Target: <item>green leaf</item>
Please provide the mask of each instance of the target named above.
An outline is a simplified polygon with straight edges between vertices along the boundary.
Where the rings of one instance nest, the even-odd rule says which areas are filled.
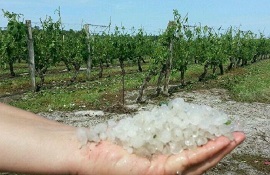
[[[233,121],[229,120],[225,123],[223,124],[227,125],[230,125],[232,122]]]

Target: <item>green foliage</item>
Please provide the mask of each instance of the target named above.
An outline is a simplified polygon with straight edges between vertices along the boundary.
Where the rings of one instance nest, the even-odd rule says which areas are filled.
[[[88,44],[89,40],[88,42],[86,35],[86,33],[83,29],[79,31],[70,30],[68,31],[62,31],[62,41],[61,52],[60,50],[61,55],[58,61],[64,61],[68,69],[71,65],[74,68],[75,74],[79,71],[80,67],[86,62],[89,54],[87,48]],[[74,75],[74,80],[76,77],[76,75]]]
[[[13,70],[13,65],[17,60],[26,59],[26,38],[25,40],[26,34],[26,28],[22,21],[21,20],[22,15],[21,14],[11,13],[7,11],[2,10],[5,18],[8,20],[7,29],[3,31],[1,31],[0,44],[0,61],[1,65],[8,64],[10,69],[10,74],[15,77],[15,73]]]
[[[121,28],[117,27],[116,26],[115,31],[112,37],[113,49],[114,50],[112,54],[116,60],[118,58],[120,63],[128,60],[131,56],[131,54],[135,51],[132,49],[134,49],[132,41],[132,36],[128,33],[124,27]]]
[[[47,16],[45,20],[43,22],[40,18],[41,25],[42,23],[41,30],[37,27],[33,29],[34,46],[35,56],[35,67],[39,77],[40,77],[41,81],[40,85],[38,86],[43,86],[45,75],[45,74],[50,66],[54,65],[60,60],[61,56],[61,55],[62,45],[61,38],[62,40],[61,27],[61,20],[60,15],[58,21],[54,22],[51,16]]]
[[[149,75],[153,76],[165,70],[172,69],[168,74],[174,73],[179,71],[181,76],[181,84],[185,85],[185,74],[195,62],[204,65],[204,77],[210,66],[213,70],[213,74],[209,77],[217,77],[215,71],[218,66],[222,75],[223,65],[229,64],[228,70],[241,66],[245,66],[258,60],[269,58],[270,50],[270,39],[265,37],[262,33],[258,37],[250,31],[242,31],[239,29],[230,27],[226,30],[216,29],[206,26],[190,26],[188,23],[188,16],[181,16],[177,10],[173,10],[173,20],[169,22],[166,30],[161,34],[157,36],[152,36],[148,34],[142,29],[137,30],[133,29],[130,31],[123,27],[116,27],[113,33],[105,32],[101,34],[91,34],[89,39],[85,30],[76,31],[72,30],[67,31],[62,26],[60,10],[56,10],[59,19],[55,21],[48,15],[45,20],[39,20],[42,24],[40,28],[34,26],[33,31],[36,70],[41,80],[40,87],[45,81],[45,73],[53,66],[64,62],[68,70],[74,69],[74,74],[71,80],[75,80],[80,69],[84,64],[90,55],[93,62],[92,66],[96,67],[99,66],[99,78],[101,78],[104,64],[113,65],[119,61],[123,77],[125,74],[125,70],[124,66],[126,62],[133,63],[137,62],[139,71],[142,71],[141,62],[146,59],[149,63]],[[12,75],[14,75],[13,69],[13,65],[16,61],[27,57],[26,36],[26,28],[21,19],[23,15],[3,11],[4,15],[8,20],[7,29],[0,31],[0,63],[4,68],[8,64]],[[226,81],[229,85],[242,84],[242,78],[236,77]],[[90,54],[88,48],[88,44],[90,44]],[[165,78],[171,76],[165,74]],[[235,87],[233,91],[239,91]],[[268,93],[264,88],[263,92]],[[239,89],[244,92],[239,85]],[[176,81],[174,76],[173,82]]]
[[[112,55],[114,49],[113,46],[112,36],[104,32],[100,35],[95,34],[90,37],[92,37],[91,42],[92,53],[91,54],[93,57],[93,62],[96,67],[98,64],[102,64],[106,62],[110,62],[111,64],[114,60],[115,55]]]

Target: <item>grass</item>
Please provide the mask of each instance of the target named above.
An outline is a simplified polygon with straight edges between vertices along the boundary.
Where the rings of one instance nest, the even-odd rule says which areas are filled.
[[[1,81],[0,82],[0,93],[2,96],[10,96],[11,99],[14,94],[21,94],[20,98],[16,98],[16,100],[11,100],[12,105],[34,112],[61,110],[67,111],[92,108],[99,109],[105,108],[111,105],[121,101],[121,91],[122,87],[120,69],[119,67],[104,68],[104,78],[98,78],[98,68],[93,69],[91,81],[86,81],[85,73],[81,71],[78,77],[77,82],[70,84],[69,81],[73,73],[62,72],[66,68],[62,65],[51,68],[45,78],[45,88],[41,91],[37,93],[32,93],[31,90],[28,75],[22,74],[28,71],[25,64],[20,63],[15,65],[16,69],[21,75],[11,78],[8,75],[8,71],[6,70],[0,72]],[[198,82],[198,76],[203,72],[203,65],[193,65],[189,66],[185,77],[187,81],[192,82],[182,90],[193,90],[205,88],[224,88],[228,89],[232,97],[236,100],[250,102],[270,102],[270,60],[264,60],[245,67],[238,68],[229,72],[222,76],[216,76],[208,75],[206,82]],[[126,90],[135,90],[139,88],[143,81],[146,72],[143,73],[139,73],[136,66],[126,66],[125,86]],[[171,77],[171,84],[179,84],[179,72],[174,72]],[[156,84],[157,76],[150,81],[150,86]],[[143,69],[146,70],[148,66],[144,64]]]
[[[97,99],[99,99],[101,95],[101,94],[94,91],[90,94],[88,89],[82,89],[77,91],[69,89],[51,89],[49,90],[45,90],[34,94],[32,93],[27,93],[24,97],[24,98],[18,101],[15,101],[11,102],[11,104],[24,109],[29,110],[33,112],[48,111],[61,110],[65,111],[68,110],[72,110],[89,107],[89,105],[97,106],[99,105]]]
[[[78,77],[78,82],[70,84],[69,82],[70,78],[70,73],[66,73],[53,71],[55,73],[46,75],[45,82],[45,89],[33,94],[30,90],[30,86],[27,78],[20,76],[12,78],[7,78],[0,82],[0,88],[1,94],[11,95],[21,92],[20,87],[26,87],[25,91],[28,91],[22,94],[22,98],[11,101],[10,104],[29,111],[35,112],[61,110],[65,111],[94,108],[97,109],[107,107],[114,103],[121,102],[121,81],[120,68],[111,68],[110,77],[107,69],[103,78],[97,78],[98,70],[94,70],[92,73],[92,81],[86,81],[85,73],[80,73]],[[126,89],[133,89],[139,87],[143,78],[143,74],[137,72],[136,67],[130,68],[130,67],[126,69],[129,71],[125,77],[125,83]],[[15,84],[13,89],[13,84]]]
[[[262,60],[244,67],[239,67],[232,70],[222,75],[215,76],[210,74],[206,77],[206,81],[198,82],[196,79],[201,73],[203,68],[199,66],[193,67],[188,71],[190,71],[187,75],[187,77],[191,75],[191,79],[195,77],[195,82],[187,87],[186,86],[186,90],[206,89],[217,88],[223,88],[228,90],[232,99],[236,101],[249,102],[253,102],[270,103],[270,60],[269,59],[265,60]]]
[[[238,101],[253,102],[257,102],[270,103],[270,60],[264,60],[259,62],[258,62],[248,66],[244,68],[240,68],[233,71],[229,73],[222,77],[222,81],[221,85],[229,90],[233,98]]]

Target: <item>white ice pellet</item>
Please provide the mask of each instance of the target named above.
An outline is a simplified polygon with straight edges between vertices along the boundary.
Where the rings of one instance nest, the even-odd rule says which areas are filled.
[[[164,130],[160,133],[160,137],[159,138],[161,141],[162,142],[165,144],[169,142],[171,139],[171,133],[167,130],[166,129]]]
[[[76,134],[77,138],[81,145],[79,146],[80,148],[84,145],[86,145],[88,140],[87,129],[85,128],[81,128],[81,127],[77,129]]]
[[[90,129],[89,133],[87,135],[89,141],[94,142],[98,142],[103,140],[107,140],[120,145],[130,153],[134,153],[143,156],[150,156],[154,154],[176,154],[185,149],[191,149],[206,144],[210,140],[223,135],[233,140],[232,132],[234,128],[232,123],[229,122],[230,118],[225,113],[204,105],[198,105],[184,102],[184,100],[180,98],[176,98],[168,103],[168,105],[162,104],[161,106],[155,107],[149,111],[141,111],[132,117],[130,116],[119,121],[109,120],[105,123],[101,123]],[[84,129],[80,129],[78,132],[78,138],[84,143],[86,142],[84,131]]]

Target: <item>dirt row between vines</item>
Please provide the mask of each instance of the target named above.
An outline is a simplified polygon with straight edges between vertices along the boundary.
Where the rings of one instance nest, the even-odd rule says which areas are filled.
[[[228,94],[226,90],[222,89],[212,89],[208,90],[202,90],[190,92],[177,92],[169,98],[174,98],[179,97],[184,98],[184,100],[192,103],[208,105],[221,110],[229,114],[239,116],[238,121],[242,126],[247,138],[243,144],[236,149],[219,163],[216,167],[206,173],[208,175],[215,175],[224,174],[237,175],[241,174],[250,175],[258,175],[269,174],[270,170],[269,161],[270,163],[270,104],[256,103],[246,103],[233,101]],[[88,127],[107,120],[110,118],[120,119],[127,116],[129,114],[118,114],[100,111],[75,111],[73,112],[65,112],[43,113],[39,113],[41,115],[54,120],[75,126]],[[135,91],[127,94],[127,105],[130,109],[141,110],[150,109],[159,102],[152,100],[148,100],[148,103],[143,105],[138,105],[134,103],[134,100],[129,100],[137,96],[137,92]],[[117,111],[117,105],[115,110]]]

